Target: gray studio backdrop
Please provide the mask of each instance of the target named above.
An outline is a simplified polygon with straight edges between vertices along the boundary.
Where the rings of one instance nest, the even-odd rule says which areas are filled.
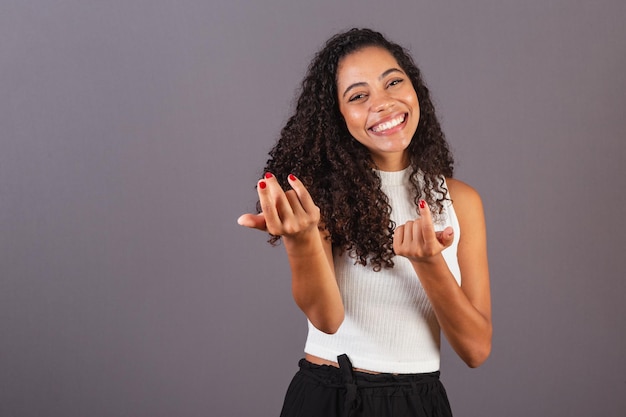
[[[445,344],[442,370],[456,416],[626,416],[625,238],[626,38],[626,5],[625,1],[427,1],[157,0],[1,0],[0,19],[0,417],[127,416],[277,416],[287,386],[301,356],[307,325],[291,299],[288,268],[282,247],[269,248],[263,235],[236,226],[236,218],[255,206],[254,186],[269,150],[289,113],[298,84],[312,55],[331,34],[355,26],[372,26],[410,48],[424,72],[458,163],[457,176],[477,188],[484,198],[488,227],[495,332],[492,358],[478,370],[467,369]]]

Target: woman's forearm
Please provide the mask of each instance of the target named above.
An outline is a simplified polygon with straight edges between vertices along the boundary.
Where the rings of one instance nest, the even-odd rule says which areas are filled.
[[[292,291],[295,302],[315,327],[321,331],[329,334],[336,333],[344,318],[344,308],[334,272],[332,261],[332,251],[330,241],[324,238],[322,233],[314,231],[303,236],[284,238],[284,243],[289,261],[292,274]]]
[[[411,262],[430,301],[441,328],[448,341],[455,351],[468,366],[476,367],[482,364],[491,352],[492,326],[489,314],[485,314],[477,309],[457,283],[442,256],[438,256],[432,262],[424,263]]]

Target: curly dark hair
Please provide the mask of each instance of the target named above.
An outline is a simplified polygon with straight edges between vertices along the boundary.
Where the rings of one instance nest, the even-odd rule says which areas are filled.
[[[391,208],[387,197],[381,189],[381,181],[368,149],[351,136],[339,109],[336,79],[338,67],[343,57],[369,46],[382,47],[391,53],[410,80],[416,92],[420,108],[420,118],[417,129],[408,148],[416,207],[419,199],[424,199],[436,215],[442,211],[447,194],[443,177],[453,176],[453,159],[437,118],[428,90],[414,61],[404,48],[386,39],[382,34],[369,29],[353,29],[333,36],[315,56],[302,83],[295,111],[282,130],[279,140],[270,152],[264,172],[272,172],[284,188],[289,187],[286,178],[291,173],[297,176],[308,189],[314,201],[321,211],[322,225],[329,233],[333,247],[346,251],[356,262],[365,266],[369,262],[377,272],[383,267],[393,267],[393,233],[396,225],[390,219]],[[271,236],[269,242],[275,244],[279,236]],[[423,182],[418,180],[420,170],[423,175]]]

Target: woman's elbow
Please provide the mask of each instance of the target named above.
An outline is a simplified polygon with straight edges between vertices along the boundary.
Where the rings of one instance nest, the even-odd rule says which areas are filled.
[[[321,318],[317,320],[311,320],[311,323],[319,330],[324,333],[331,335],[336,333],[339,329],[344,319],[344,314],[343,309],[341,312],[328,317]]]
[[[491,351],[491,340],[489,342],[478,348],[477,348],[463,356],[462,358],[468,367],[473,368],[477,368],[483,364],[487,360],[490,355]]]

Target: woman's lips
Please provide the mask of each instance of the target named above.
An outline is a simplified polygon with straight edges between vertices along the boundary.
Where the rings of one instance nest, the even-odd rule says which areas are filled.
[[[393,116],[383,121],[376,124],[369,128],[372,132],[377,133],[385,133],[385,132],[401,125],[405,122],[408,116],[407,113],[404,113],[399,115]]]

